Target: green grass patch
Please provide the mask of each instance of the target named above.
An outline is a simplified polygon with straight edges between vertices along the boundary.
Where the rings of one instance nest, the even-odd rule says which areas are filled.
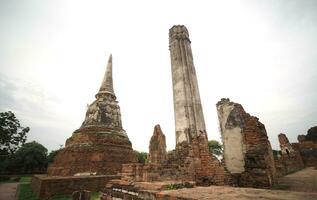
[[[23,177],[20,177],[20,181],[18,182],[23,183],[30,183],[32,178],[33,177],[27,176]]]
[[[100,198],[101,193],[99,192],[93,192],[91,198],[91,200],[99,200]]]
[[[26,182],[31,180],[31,177],[23,177],[25,178],[25,182],[20,184],[19,189],[18,200],[40,200],[37,198],[36,197],[31,188],[31,185]],[[50,198],[48,199],[53,200],[70,200],[72,199],[71,194],[67,195],[57,195]],[[100,192],[93,192],[91,196],[91,200],[99,200],[101,195]]]
[[[19,188],[18,200],[38,200],[35,196],[31,188],[30,184],[21,184],[20,183]]]

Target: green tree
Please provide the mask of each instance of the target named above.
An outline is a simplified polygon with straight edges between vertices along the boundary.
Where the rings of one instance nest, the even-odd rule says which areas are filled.
[[[145,163],[147,158],[148,153],[145,152],[141,152],[135,151],[137,154],[139,164],[140,163]]]
[[[13,153],[25,143],[26,139],[26,133],[28,133],[30,129],[27,127],[25,128],[21,126],[19,121],[15,116],[13,112],[9,111],[8,112],[4,112],[0,113],[0,152],[1,160],[5,157],[12,155]]]
[[[61,149],[57,149],[59,150],[53,150],[48,154],[47,159],[48,163],[53,163],[56,156]]]
[[[16,172],[21,173],[31,173],[35,171],[42,171],[46,169],[47,167],[47,149],[42,145],[34,141],[32,142],[26,143],[18,150],[16,152],[12,157],[10,164],[10,168],[14,169]]]
[[[209,152],[210,152],[215,155],[218,156],[222,156],[223,154],[223,147],[218,141],[214,140],[209,140],[208,143]]]
[[[277,150],[273,150],[275,149],[272,150],[274,159],[277,159],[275,160],[279,159],[279,158],[281,155],[281,151]]]

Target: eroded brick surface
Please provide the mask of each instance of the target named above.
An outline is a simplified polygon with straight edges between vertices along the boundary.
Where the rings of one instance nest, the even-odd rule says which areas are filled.
[[[122,127],[120,108],[113,89],[112,70],[112,55],[109,58],[107,69],[101,86],[96,96],[96,100],[88,107],[84,121],[79,129],[75,131],[71,137],[66,141],[65,148],[59,151],[53,163],[48,168],[48,174],[54,176],[67,176],[85,174],[118,174],[121,170],[121,165],[125,163],[130,163],[137,162],[136,154],[133,151],[131,143],[126,133]]]
[[[222,99],[217,104],[217,108],[221,131],[222,139],[224,147],[224,161],[229,172],[235,177],[234,179],[237,185],[251,187],[271,187],[276,181],[276,173],[272,150],[264,125],[256,117],[252,116],[244,111],[243,107],[239,104],[232,102],[228,99]]]
[[[298,145],[290,143],[286,135],[282,133],[278,135],[278,136],[281,152],[280,156],[277,161],[274,162],[278,165],[277,169],[279,170],[279,175],[283,175],[292,172],[299,170],[303,168],[304,168],[304,164],[298,148]]]
[[[151,138],[149,148],[149,152],[147,160],[148,163],[158,164],[163,163],[165,162],[167,158],[166,145],[165,135],[162,132],[160,125],[156,125],[154,128],[154,132]]]

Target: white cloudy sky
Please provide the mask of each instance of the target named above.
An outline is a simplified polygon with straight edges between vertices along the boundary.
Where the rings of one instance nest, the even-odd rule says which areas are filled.
[[[225,97],[242,104],[247,112],[258,117],[265,124],[273,148],[278,148],[277,133],[285,132],[294,143],[298,134],[306,133],[308,128],[317,124],[317,0],[292,0],[190,1],[137,1],[107,1],[27,0],[0,0],[0,112],[12,110],[24,125],[30,126],[29,141],[35,140],[46,146],[49,150],[56,149],[80,126],[84,118],[87,104],[92,102],[102,80],[109,54],[113,53],[114,88],[121,107],[123,125],[126,130],[135,150],[146,151],[155,124],[160,124],[167,138],[168,149],[172,149],[175,145],[171,74],[168,44],[168,29],[176,24],[186,25],[190,33],[195,66],[197,73],[209,139],[220,139],[215,105],[220,98]]]

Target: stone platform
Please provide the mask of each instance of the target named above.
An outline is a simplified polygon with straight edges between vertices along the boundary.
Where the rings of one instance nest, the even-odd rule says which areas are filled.
[[[111,180],[121,178],[117,175],[111,175],[89,176],[67,176],[63,177],[59,176],[34,175],[32,178],[31,185],[33,191],[37,198],[41,199],[50,197],[54,195],[71,194],[75,191],[83,189],[91,191],[101,191],[107,183]]]
[[[309,200],[313,200],[317,199],[317,193],[307,192],[300,192],[277,190],[264,189],[246,188],[241,188],[225,186],[194,187],[191,183],[187,184],[175,182],[137,182],[132,184],[127,182],[118,181],[114,180],[109,182],[108,186],[112,183],[112,187],[105,190],[101,198],[103,200],[115,200],[126,199],[145,200],[149,199],[154,200],[195,200],[193,199],[202,200],[215,200],[213,199],[230,200],[234,199],[241,200],[252,200],[256,199],[271,200],[297,200],[302,199]],[[180,189],[176,187],[185,187]]]

